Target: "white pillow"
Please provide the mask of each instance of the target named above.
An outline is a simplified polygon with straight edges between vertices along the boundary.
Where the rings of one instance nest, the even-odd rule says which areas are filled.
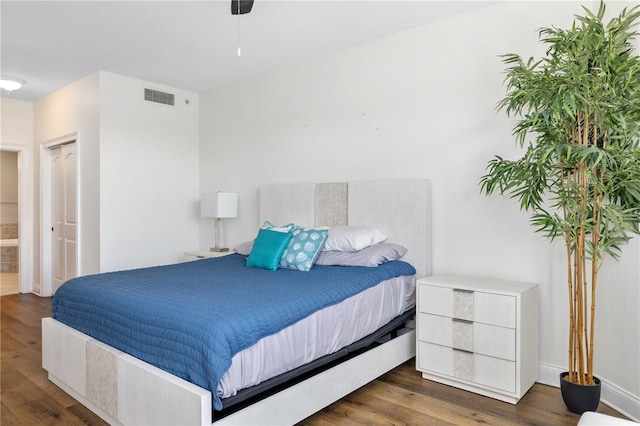
[[[330,228],[323,247],[323,251],[357,251],[372,245],[385,241],[388,237],[379,230],[374,228],[351,226],[338,226]]]
[[[267,219],[261,227],[261,229],[267,229],[279,232],[282,232],[287,233],[292,231],[295,226],[293,223],[290,223],[285,225],[279,226],[275,225],[269,221]]]

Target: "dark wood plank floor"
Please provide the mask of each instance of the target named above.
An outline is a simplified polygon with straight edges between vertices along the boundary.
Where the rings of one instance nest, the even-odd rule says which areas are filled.
[[[302,422],[306,426],[345,425],[478,425],[575,425],[579,417],[565,409],[558,388],[536,384],[516,406],[422,379],[411,360]],[[105,425],[105,422],[47,380],[46,372],[41,368],[41,330],[40,319],[51,315],[51,299],[27,294],[0,297],[1,325],[0,352],[0,425]],[[624,417],[602,403],[597,411],[619,417]]]

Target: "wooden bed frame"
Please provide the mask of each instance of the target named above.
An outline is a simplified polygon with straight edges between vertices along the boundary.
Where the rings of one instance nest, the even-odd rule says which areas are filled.
[[[96,340],[51,318],[44,318],[42,322],[43,365],[51,381],[110,424],[139,425],[212,425],[212,397],[210,392]],[[406,259],[416,267],[418,277],[431,274],[430,233],[430,183],[426,180],[395,180],[389,181],[281,185],[260,187],[260,219],[279,223],[313,224],[317,226],[333,226],[342,224],[377,227],[390,236],[388,241],[401,244],[408,248]],[[214,425],[270,425],[295,424],[415,356],[415,331],[410,319],[403,332],[396,337],[307,379],[215,421]]]

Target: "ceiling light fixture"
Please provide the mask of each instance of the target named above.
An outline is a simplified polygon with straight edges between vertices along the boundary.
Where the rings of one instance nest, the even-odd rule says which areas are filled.
[[[237,56],[240,57],[242,53],[241,54],[240,39],[240,1],[237,1],[237,6],[238,4],[237,11],[237,45],[238,43],[237,52]]]
[[[237,45],[238,43],[237,52],[237,57],[242,55],[240,44],[240,15],[250,13],[252,8],[254,0],[231,0],[231,13],[238,16],[237,23]]]
[[[0,77],[0,88],[9,91],[20,89],[25,82],[26,81],[13,77],[5,76],[1,76],[3,77]]]

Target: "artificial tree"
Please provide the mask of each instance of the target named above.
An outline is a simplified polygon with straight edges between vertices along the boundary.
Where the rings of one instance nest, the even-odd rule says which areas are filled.
[[[562,238],[566,244],[567,280],[569,299],[568,382],[593,386],[594,328],[598,271],[606,255],[618,258],[622,245],[639,232],[640,214],[640,151],[638,141],[640,134],[640,61],[633,46],[640,10],[639,6],[625,9],[616,17],[604,23],[605,5],[602,1],[596,14],[583,6],[584,16],[576,16],[570,29],[544,28],[539,31],[539,40],[547,46],[546,56],[537,61],[531,58],[526,61],[516,54],[502,55],[503,62],[508,66],[505,80],[508,94],[498,104],[497,110],[504,110],[509,117],[517,117],[513,131],[517,144],[525,151],[520,159],[510,160],[497,156],[487,164],[487,175],[481,178],[481,190],[488,195],[496,192],[517,199],[521,210],[529,211],[531,224],[549,239]]]

